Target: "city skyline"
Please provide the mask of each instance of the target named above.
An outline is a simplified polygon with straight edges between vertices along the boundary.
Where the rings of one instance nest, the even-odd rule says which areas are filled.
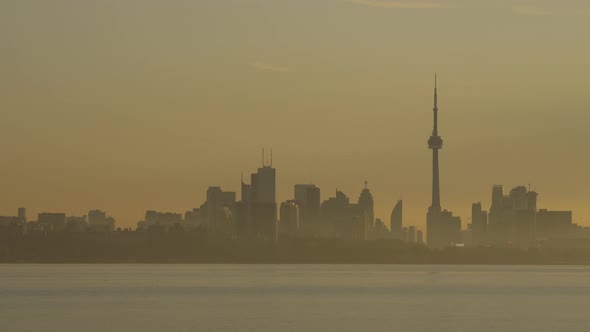
[[[561,210],[573,210],[576,223],[590,225],[590,188],[578,184],[587,182],[590,159],[585,152],[586,123],[590,122],[586,99],[590,48],[577,39],[590,25],[583,13],[590,10],[589,4],[571,0],[556,5],[548,1],[535,2],[534,9],[547,15],[531,15],[516,2],[440,1],[445,7],[425,9],[373,6],[353,1],[328,1],[285,3],[254,0],[251,4],[232,2],[144,2],[141,11],[127,3],[40,3],[31,7],[19,2],[3,3],[0,15],[10,28],[0,32],[7,45],[2,70],[6,73],[0,93],[0,148],[3,160],[1,184],[12,190],[0,193],[0,215],[11,215],[18,206],[27,206],[31,213],[55,210],[79,215],[94,207],[108,211],[124,226],[133,226],[146,208],[181,212],[204,200],[206,187],[215,183],[226,190],[239,191],[239,173],[257,168],[260,147],[274,147],[278,201],[291,197],[291,184],[314,182],[326,193],[339,189],[350,194],[360,191],[366,178],[375,198],[375,215],[386,221],[395,202],[403,197],[406,222],[424,228],[424,208],[430,200],[430,155],[424,148],[424,135],[431,130],[431,74],[438,70],[444,116],[440,124],[447,144],[440,158],[444,206],[467,221],[473,197],[481,197],[484,208],[489,208],[488,186],[500,183],[510,187],[530,184],[540,192],[540,203]],[[296,18],[307,15],[304,28]],[[168,22],[160,30],[153,22]]]

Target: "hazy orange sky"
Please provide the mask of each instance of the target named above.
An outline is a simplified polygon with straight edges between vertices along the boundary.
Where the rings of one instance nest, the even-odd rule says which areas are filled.
[[[430,199],[431,155],[426,143],[432,128],[433,72],[439,73],[440,133],[445,143],[440,155],[442,205],[462,216],[464,228],[469,221],[471,202],[480,201],[489,209],[492,184],[530,185],[538,191],[540,208],[573,209],[575,222],[590,225],[590,158],[587,129],[590,125],[590,1],[505,1],[265,0],[240,1],[136,0],[5,0],[0,2],[0,171],[0,215],[14,215],[18,207],[27,206],[30,220],[43,211],[66,212],[71,215],[86,214],[89,209],[101,208],[118,219],[118,226],[134,226],[147,209],[183,212],[203,203],[207,186],[220,185],[223,189],[239,191],[240,171],[249,174],[260,165],[260,149],[273,147],[280,201],[292,198],[292,184],[313,181],[322,189],[322,200],[332,196],[337,187],[356,201],[366,178],[375,198],[377,216],[387,221],[395,201],[402,196],[405,202],[405,222],[423,228]]]

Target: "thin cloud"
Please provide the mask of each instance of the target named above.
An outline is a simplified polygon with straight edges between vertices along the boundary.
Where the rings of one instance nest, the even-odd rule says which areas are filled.
[[[354,4],[361,5],[378,8],[404,9],[437,9],[448,8],[449,6],[445,4],[433,2],[407,1],[399,1],[377,0],[348,0],[346,1]]]
[[[268,71],[286,73],[290,71],[290,69],[289,68],[280,66],[274,65],[258,62],[251,64],[254,68],[261,70]]]
[[[534,16],[545,16],[552,15],[552,13],[547,11],[541,10],[536,8],[526,7],[513,7],[512,9],[515,13],[523,15]]]

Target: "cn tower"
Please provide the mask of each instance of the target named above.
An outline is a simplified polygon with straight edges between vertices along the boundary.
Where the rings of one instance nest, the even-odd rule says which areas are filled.
[[[432,150],[433,156],[433,165],[432,172],[433,170],[432,181],[432,203],[430,208],[430,212],[439,213],[441,210],[440,196],[439,173],[439,164],[438,151],[442,148],[443,142],[442,138],[438,134],[438,113],[437,78],[435,73],[434,101],[433,116],[434,116],[433,131],[428,141],[428,147]]]
[[[433,155],[432,180],[432,202],[427,214],[427,242],[430,247],[442,247],[446,245],[447,241],[444,236],[445,232],[444,220],[440,200],[439,169],[439,160],[438,155],[443,143],[442,139],[438,134],[438,110],[437,79],[435,73],[434,104],[433,112],[434,118],[433,131],[428,141],[428,146],[432,151]]]

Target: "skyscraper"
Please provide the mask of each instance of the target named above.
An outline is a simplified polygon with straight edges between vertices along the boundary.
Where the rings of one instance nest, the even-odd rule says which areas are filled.
[[[250,198],[252,202],[265,203],[276,203],[276,192],[275,188],[276,184],[276,170],[272,166],[272,151],[271,154],[270,162],[264,160],[264,151],[263,153],[262,167],[258,169],[257,173],[251,174],[251,181]]]
[[[390,223],[391,236],[395,239],[402,240],[403,236],[402,229],[403,204],[404,202],[400,199],[395,206],[391,214]]]
[[[276,169],[272,167],[272,150],[269,160],[265,161],[264,149],[263,151],[262,167],[258,168],[257,172],[251,175],[249,212],[250,216],[249,221],[250,225],[255,236],[273,241],[277,239],[277,215],[276,192]]]
[[[415,242],[416,240],[416,230],[415,226],[409,226],[408,231],[408,242]]]
[[[319,225],[320,207],[321,203],[320,199],[320,188],[313,184],[296,184],[294,187],[294,198],[299,206],[299,214],[301,231],[306,235],[311,235],[319,232]]]
[[[472,213],[471,217],[472,221],[471,225],[472,239],[472,244],[476,246],[481,244],[485,241],[485,237],[487,230],[487,211],[482,210],[482,206],[481,202],[477,202],[472,204]]]
[[[374,212],[374,203],[372,195],[368,188],[368,184],[365,180],[365,186],[360,195],[358,200],[358,204],[361,209],[366,216],[368,223],[368,227],[370,234],[374,227],[374,219],[375,221]]]
[[[27,221],[26,212],[26,208],[22,207],[20,208],[18,208],[18,216],[19,220],[23,223],[26,223]]]
[[[299,222],[299,207],[297,202],[291,200],[282,203],[280,207],[279,233],[284,236],[294,237],[298,234]]]
[[[215,236],[231,236],[235,231],[233,223],[233,215],[235,210],[236,196],[235,192],[228,192],[224,191],[219,187],[209,187],[206,194],[207,199],[206,203],[207,207],[207,225],[209,234]]]

